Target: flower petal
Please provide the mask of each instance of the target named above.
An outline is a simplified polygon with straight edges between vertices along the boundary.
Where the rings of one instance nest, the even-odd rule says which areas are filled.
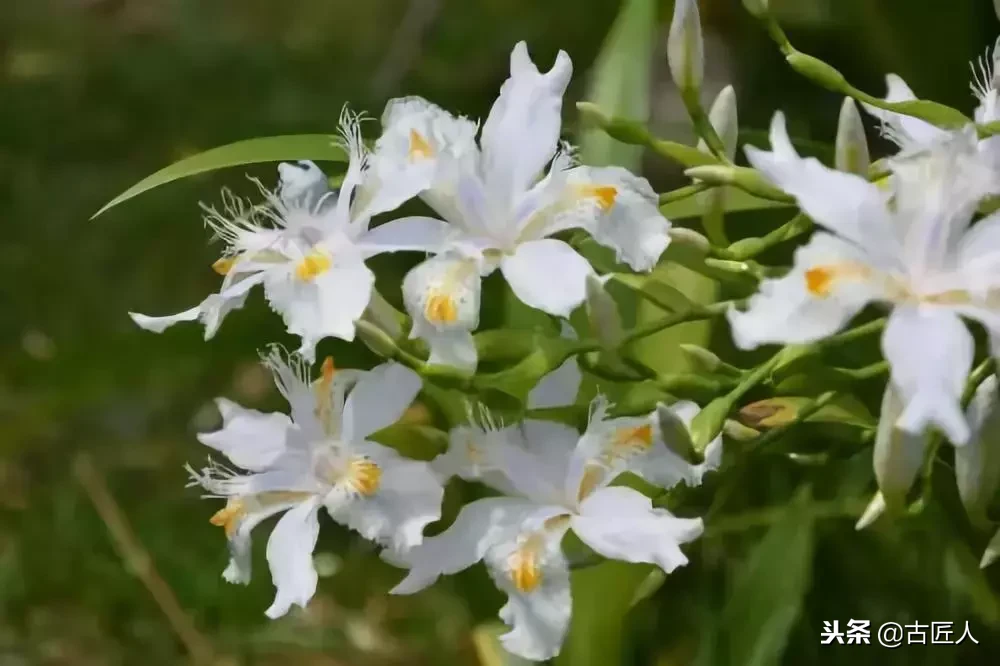
[[[947,136],[945,131],[921,119],[872,106],[862,103],[863,107],[873,116],[881,121],[884,125],[884,133],[904,150],[919,149]],[[916,96],[902,78],[895,74],[886,74],[887,92],[885,102],[898,102],[915,100]]]
[[[659,211],[658,198],[646,179],[639,177],[620,167],[577,167],[568,171],[566,178],[569,198],[580,202],[558,217],[557,227],[566,228],[569,219],[576,218],[577,222],[571,225],[585,228],[598,243],[614,250],[618,261],[626,263],[635,271],[651,271],[670,242],[669,233],[672,224]]]
[[[506,497],[498,497],[478,500],[465,505],[449,528],[436,536],[425,538],[421,544],[403,555],[401,559],[411,570],[406,578],[391,590],[391,594],[412,594],[430,586],[439,576],[453,574],[465,569],[480,561],[494,544],[518,530],[520,526],[530,515],[538,510],[537,505],[522,499]]]
[[[501,271],[516,296],[525,304],[553,315],[568,318],[571,312],[586,299],[586,276],[594,272],[589,263],[567,244],[562,241],[553,239],[544,239],[522,243],[517,246],[513,254],[505,256],[501,263]]]
[[[272,463],[285,450],[287,433],[292,424],[288,416],[282,413],[263,413],[259,411],[244,408],[224,398],[217,398],[216,403],[223,420],[223,427],[218,431],[198,434],[197,438],[203,444],[211,447],[226,455],[237,466],[254,471],[262,470]]]
[[[293,603],[304,608],[315,593],[318,577],[313,564],[313,554],[319,531],[318,513],[319,499],[312,498],[287,511],[274,527],[267,545],[267,557],[273,582],[277,590],[274,602],[265,613],[273,620],[286,614]]]
[[[302,338],[302,344],[298,352],[311,361],[314,357],[316,344],[322,339],[329,336],[351,341],[355,335],[355,322],[361,317],[369,302],[374,284],[374,275],[358,257],[346,257],[309,280],[302,280],[292,274],[265,283],[265,293],[273,308],[282,314],[289,332]]]
[[[475,369],[476,353],[470,332],[478,327],[479,317],[481,281],[475,260],[447,253],[429,259],[412,269],[404,279],[402,287],[405,306],[413,321],[410,337],[424,338],[431,347],[431,363],[455,366],[464,369]]]
[[[727,314],[736,345],[742,349],[751,349],[767,343],[801,343],[815,341],[836,332],[870,301],[884,295],[884,281],[862,250],[830,234],[820,232],[815,234],[809,243],[796,251],[792,270],[782,278],[764,280],[758,293],[751,298],[746,312],[732,310]]]
[[[527,400],[528,409],[542,409],[569,406],[575,403],[582,379],[582,374],[575,358],[571,357],[564,362],[555,370],[542,377],[533,389],[529,393]]]
[[[921,434],[928,425],[936,425],[956,445],[965,444],[969,437],[969,428],[960,406],[960,401],[966,379],[971,367],[974,349],[972,336],[958,316],[946,310],[926,308],[897,307],[890,316],[882,341],[883,354],[891,366],[891,379],[899,393],[904,405],[903,411],[896,423],[897,427],[914,434]]]
[[[978,388],[966,411],[968,421],[973,432],[968,445],[955,448],[955,474],[960,496],[968,512],[975,518],[984,518],[983,513],[991,501],[1000,483],[1000,407],[1000,397],[998,397],[996,375],[991,375]]]
[[[553,484],[558,484],[565,477],[581,435],[575,428],[559,422],[545,420],[527,419],[520,424],[519,428],[522,435],[523,447],[534,455],[545,478],[550,479]]]
[[[930,435],[926,432],[915,434],[904,431],[895,426],[905,406],[891,381],[887,386],[883,397],[873,453],[873,466],[883,503],[899,507],[903,505],[906,496],[921,466]]]
[[[443,488],[438,478],[427,463],[404,458],[392,449],[373,442],[353,446],[355,452],[368,458],[378,466],[380,473],[377,490],[370,494],[330,507],[332,517],[358,532],[364,537],[390,548],[398,558],[423,541],[423,530],[427,525],[440,519]]]
[[[236,529],[228,539],[228,548],[230,555],[230,560],[222,575],[228,583],[248,585],[252,575],[252,542],[251,538],[252,530],[262,521],[276,514],[290,509],[297,505],[299,501],[275,502],[267,504],[255,503],[251,501],[237,500],[236,501],[253,505],[239,521]]]
[[[455,204],[458,175],[464,172],[474,171],[479,159],[479,150],[475,140],[478,129],[477,124],[463,117],[455,117],[443,109],[419,97],[406,97],[390,100],[387,104],[382,119],[383,132],[370,159],[370,170],[373,180],[380,184],[388,184],[381,193],[381,199],[388,199],[391,193],[399,204],[418,192],[437,212],[451,222],[461,218]],[[392,201],[384,203],[375,202],[372,208],[390,209]]]
[[[490,550],[486,557],[489,572],[497,587],[508,595],[508,601],[500,610],[500,617],[512,630],[500,637],[500,642],[507,651],[528,660],[540,661],[552,658],[559,653],[569,625],[572,605],[568,565],[559,545],[567,527],[557,528],[524,531],[516,538],[503,541]]]
[[[651,500],[633,489],[617,486],[600,489],[588,497],[581,505],[580,514],[572,518],[572,528],[582,541],[603,556],[627,562],[655,564],[668,573],[689,561],[680,549],[680,544],[695,540],[702,534],[703,524],[701,518],[689,519],[675,517],[664,509],[653,508]]]
[[[448,225],[444,221],[429,217],[414,216],[389,221],[370,230],[357,241],[364,256],[369,257],[386,252],[407,251],[434,252],[442,247],[450,231]]]
[[[205,339],[209,340],[214,336],[226,315],[232,311],[242,308],[246,300],[247,291],[231,297],[220,294],[211,294],[197,306],[173,315],[154,317],[129,311],[129,315],[139,327],[152,332],[159,333],[179,322],[196,321],[200,320],[205,326]],[[260,281],[254,280],[253,285]]]
[[[526,43],[522,41],[515,45],[510,58],[510,76],[504,83],[483,127],[481,138],[484,179],[489,189],[492,201],[508,205],[529,189],[555,153],[560,135],[562,98],[572,75],[572,63],[566,52],[560,51],[551,70],[542,75],[529,56]]]
[[[540,504],[561,504],[564,499],[563,487],[566,468],[552,466],[549,460],[536,452],[539,447],[546,446],[545,442],[534,442],[526,448],[516,445],[510,441],[492,441],[490,447],[485,450],[485,454],[491,466],[503,472],[518,493]]]
[[[348,394],[344,408],[343,439],[348,442],[356,442],[366,439],[369,435],[398,421],[420,391],[422,382],[416,372],[398,363],[392,362],[380,365],[363,375]]]
[[[887,207],[888,194],[861,177],[828,168],[814,158],[801,158],[796,152],[787,134],[784,115],[778,111],[773,118],[770,131],[772,151],[768,152],[749,146],[744,147],[749,162],[777,186],[796,199],[802,210],[818,224],[852,242],[875,251],[892,247],[895,240]]]

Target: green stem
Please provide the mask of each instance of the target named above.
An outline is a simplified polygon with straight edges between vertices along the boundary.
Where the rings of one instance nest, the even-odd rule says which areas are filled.
[[[812,221],[805,213],[800,213],[787,222],[762,237],[749,238],[738,241],[730,245],[727,249],[731,259],[738,260],[750,259],[766,251],[779,244],[808,233],[815,227]]]
[[[642,325],[634,329],[622,339],[620,347],[624,347],[638,340],[658,333],[670,327],[683,323],[708,319],[723,315],[732,307],[740,305],[743,301],[737,300],[726,300],[703,306],[696,307],[689,310],[670,314]]]
[[[659,194],[659,199],[658,204],[661,206],[683,200],[689,198],[707,190],[711,189],[716,186],[702,182],[698,182],[667,192]]]

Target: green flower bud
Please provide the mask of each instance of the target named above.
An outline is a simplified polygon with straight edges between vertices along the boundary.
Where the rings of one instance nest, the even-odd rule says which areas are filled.
[[[697,0],[676,0],[668,38],[668,62],[673,80],[681,91],[694,91],[700,89],[704,75],[704,46]]]
[[[986,548],[980,563],[980,568],[986,568],[1000,557],[1000,530],[998,530],[989,543]],[[995,0],[995,2],[1000,2],[1000,0]]]
[[[685,176],[717,185],[732,185],[744,190],[749,193],[766,199],[784,202],[792,202],[794,199],[770,183],[758,172],[752,168],[720,165],[707,165],[688,168],[685,172]]]
[[[672,245],[682,245],[697,252],[702,255],[706,255],[710,252],[712,247],[710,241],[702,234],[696,231],[690,229],[678,227],[672,227],[668,232]]]
[[[703,347],[694,344],[682,343],[680,348],[692,366],[694,370],[707,373],[717,373],[732,377],[738,377],[742,375],[741,370],[723,361],[713,352]]]
[[[358,338],[374,353],[384,358],[391,358],[395,357],[399,350],[395,341],[383,330],[371,322],[361,319],[356,322],[356,330]]]
[[[757,18],[760,18],[766,15],[768,11],[768,4],[769,0],[743,0],[743,4],[747,11]],[[995,1],[1000,2],[1000,0],[996,0]]]
[[[732,85],[727,85],[719,94],[714,101],[709,112],[709,120],[722,142],[727,157],[731,162],[735,157],[738,140],[738,116],[736,95]],[[710,152],[704,140],[700,140],[698,145],[699,151]]]
[[[929,442],[930,434],[914,435],[894,427],[903,409],[903,404],[890,382],[884,394],[874,449],[873,460],[875,475],[886,506],[895,510],[902,508],[907,494],[921,468],[925,450]]]
[[[607,350],[615,349],[619,344],[624,334],[622,322],[617,304],[605,288],[605,283],[613,276],[609,275],[602,277],[591,274],[586,277],[586,310],[591,330],[594,335]]]
[[[855,525],[855,530],[860,531],[869,526],[879,517],[884,513],[886,506],[884,497],[881,492],[877,492],[873,497],[869,504]]]
[[[1000,397],[997,392],[997,378],[991,375],[978,388],[967,410],[967,418],[973,432],[969,442],[964,446],[955,447],[955,476],[961,499],[969,515],[974,521],[981,522],[986,520],[986,509],[1000,485]]]
[[[761,432],[744,425],[738,421],[731,419],[726,419],[723,429],[723,433],[731,439],[742,442],[751,441],[759,437]]]
[[[718,435],[721,431],[728,415],[732,408],[732,403],[727,397],[723,396],[712,401],[701,410],[693,420],[690,427],[691,438],[694,449],[698,454],[703,454],[705,449]]]
[[[849,87],[845,78],[839,71],[830,65],[810,55],[797,51],[793,51],[786,56],[786,60],[792,68],[804,76],[835,92],[843,92]]]
[[[661,436],[666,446],[680,457],[690,462],[696,462],[698,458],[695,454],[691,435],[686,424],[669,406],[658,403],[655,412]]]
[[[869,151],[863,123],[855,102],[851,97],[845,97],[840,112],[835,147],[835,167],[839,170],[867,177],[870,163]]]
[[[402,335],[402,323],[405,318],[403,314],[394,308],[376,289],[372,289],[371,297],[368,305],[362,316],[364,320],[373,324],[394,340],[399,340]]]

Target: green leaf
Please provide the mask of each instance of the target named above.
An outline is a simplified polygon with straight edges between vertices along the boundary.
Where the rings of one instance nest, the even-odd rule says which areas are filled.
[[[594,103],[611,115],[645,123],[649,115],[650,70],[657,26],[657,2],[653,0],[626,0],[605,40],[596,62],[586,99]],[[643,147],[620,143],[598,128],[584,130],[580,140],[582,161],[599,166],[620,164],[637,172]]]
[[[570,630],[559,656],[555,661],[556,666],[615,666],[622,663],[623,638],[622,634],[626,614],[632,606],[637,594],[653,569],[651,565],[637,565],[614,561],[610,561],[574,572],[572,578],[573,613]]]
[[[790,633],[801,612],[804,597],[810,585],[813,548],[812,520],[806,509],[809,493],[807,488],[796,500],[750,553],[741,571],[737,574],[723,613],[723,624],[728,641],[729,663],[744,666],[771,666],[779,664]]]
[[[505,650],[499,640],[500,635],[509,632],[509,627],[497,622],[477,626],[472,632],[472,640],[479,663],[483,666],[530,666],[535,663],[511,654]]]
[[[214,148],[183,159],[143,179],[109,202],[93,215],[92,220],[115,206],[159,186],[190,176],[211,171],[240,165],[291,160],[344,161],[347,157],[337,136],[324,134],[290,135],[249,139]]]

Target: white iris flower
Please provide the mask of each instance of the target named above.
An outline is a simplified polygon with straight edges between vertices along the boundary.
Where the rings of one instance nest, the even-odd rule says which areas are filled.
[[[793,268],[785,277],[765,281],[745,312],[730,311],[729,318],[737,345],[746,350],[767,343],[805,343],[823,338],[837,331],[873,300],[891,305],[892,312],[882,340],[883,353],[891,365],[891,389],[897,391],[903,407],[895,426],[918,435],[931,423],[941,429],[954,444],[963,444],[970,436],[959,402],[973,357],[973,339],[960,317],[982,321],[996,342],[1000,329],[1000,215],[994,214],[969,227],[980,199],[996,190],[1000,182],[979,155],[974,128],[954,133],[922,151],[892,160],[887,190],[858,176],[829,169],[813,158],[801,159],[788,138],[783,115],[778,113],[771,124],[771,152],[746,147],[748,160],[777,186],[796,198],[801,209],[827,231],[818,232],[795,255]]]
[[[678,518],[661,508],[654,508],[650,499],[634,489],[607,485],[654,444],[653,425],[638,419],[606,419],[607,402],[597,399],[584,437],[568,426],[548,421],[531,421],[520,442],[496,440],[482,454],[507,477],[513,496],[480,499],[464,507],[450,528],[407,553],[401,561],[411,568],[409,574],[392,592],[399,594],[414,593],[432,584],[440,575],[455,573],[483,560],[498,587],[509,596],[499,615],[512,629],[500,639],[507,650],[526,659],[543,660],[558,654],[572,614],[568,564],[559,544],[571,528],[584,543],[604,557],[630,562],[655,564],[668,572],[688,562],[679,545],[697,539],[703,528],[701,519]]]
[[[144,329],[160,332],[179,321],[203,321],[206,339],[214,335],[226,313],[242,306],[249,289],[261,283],[272,308],[283,316],[289,332],[302,338],[300,353],[311,361],[316,343],[327,335],[353,341],[356,323],[369,304],[375,277],[364,261],[380,253],[401,250],[431,251],[437,248],[444,238],[445,224],[427,217],[400,218],[370,229],[372,217],[394,209],[416,194],[411,181],[381,178],[379,172],[369,167],[369,157],[360,135],[359,118],[346,112],[341,117],[341,135],[350,160],[340,191],[331,190],[322,171],[312,162],[279,165],[280,185],[275,193],[260,187],[266,203],[256,206],[225,193],[225,210],[207,209],[206,222],[227,245],[224,256],[212,266],[225,277],[220,290],[193,308],[172,316],[152,317],[131,312],[132,318]]]
[[[251,571],[251,530],[265,518],[283,512],[268,541],[267,557],[277,594],[267,614],[271,619],[284,615],[293,603],[304,607],[315,592],[317,579],[312,557],[319,530],[318,511],[324,505],[333,519],[387,548],[394,557],[421,543],[424,526],[439,519],[444,488],[426,463],[402,458],[392,449],[368,440],[369,435],[397,421],[420,390],[421,382],[414,372],[398,364],[384,364],[370,371],[335,371],[330,357],[323,365],[321,378],[310,385],[310,366],[299,359],[286,361],[276,348],[264,360],[273,372],[278,389],[291,405],[291,416],[245,409],[223,398],[217,401],[224,422],[221,430],[198,436],[201,442],[221,452],[245,472],[235,472],[213,464],[197,473],[189,468],[193,479],[213,496],[227,498],[227,505],[212,517],[212,523],[225,528],[232,558],[223,576],[230,582],[248,583]]]
[[[948,139],[949,132],[920,119],[865,104],[865,109],[882,122],[885,135],[899,145],[904,154],[930,147],[933,143]],[[1000,56],[1000,39],[997,44],[976,62],[971,65],[973,77],[970,87],[978,102],[974,115],[976,122],[982,124],[1000,120],[1000,81],[997,70],[998,60]],[[891,102],[913,101],[916,97],[905,81],[896,74],[888,74],[886,78],[888,91],[885,100]],[[1000,171],[1000,135],[982,139],[978,144],[979,154],[991,168]]]
[[[399,178],[423,189],[421,198],[447,221],[452,232],[445,249],[407,274],[403,287],[405,304],[413,319],[412,336],[428,340],[432,362],[471,370],[477,363],[471,333],[478,325],[481,278],[499,268],[516,296],[527,305],[564,318],[585,299],[586,278],[593,268],[571,246],[551,236],[570,228],[583,228],[635,270],[650,270],[668,244],[670,223],[659,213],[657,197],[646,180],[617,167],[596,168],[573,165],[569,147],[559,147],[562,98],[572,74],[572,64],[566,52],[560,52],[552,69],[544,74],[538,71],[522,41],[512,49],[509,74],[476,142],[478,126],[468,119],[456,117],[419,97],[391,100],[382,119],[384,130],[372,158],[373,168],[386,179]]]

